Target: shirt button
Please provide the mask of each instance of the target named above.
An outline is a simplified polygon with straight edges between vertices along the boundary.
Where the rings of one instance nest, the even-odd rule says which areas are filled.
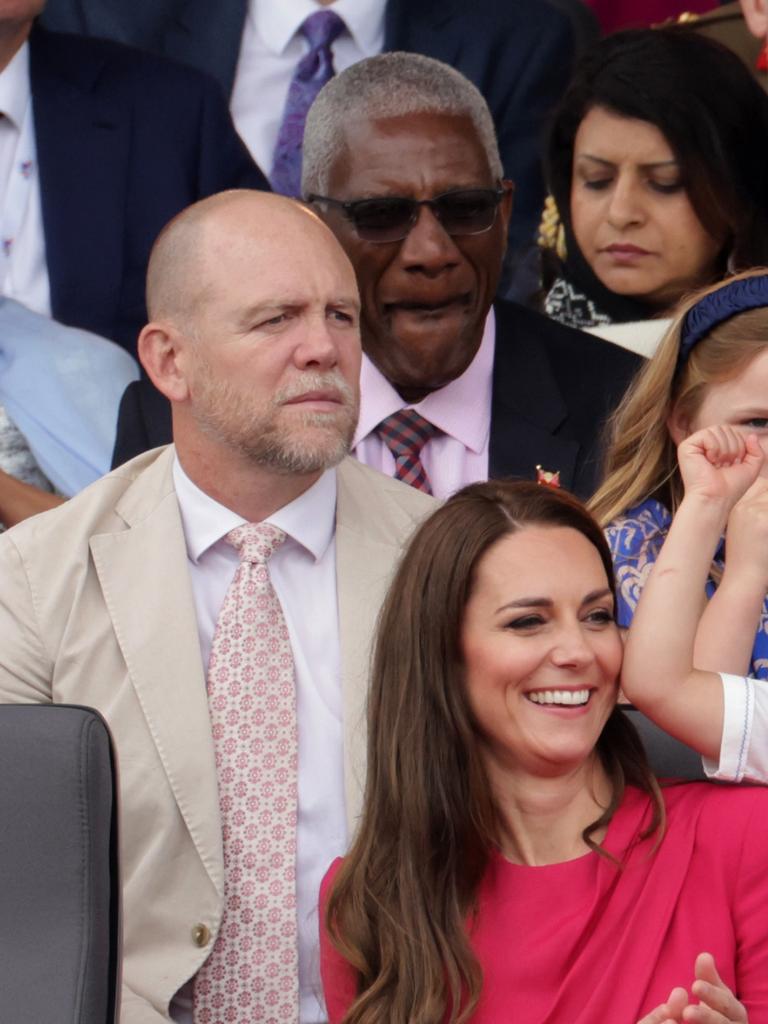
[[[194,944],[201,948],[206,946],[210,941],[211,935],[210,930],[204,923],[197,923],[192,929],[192,936]]]

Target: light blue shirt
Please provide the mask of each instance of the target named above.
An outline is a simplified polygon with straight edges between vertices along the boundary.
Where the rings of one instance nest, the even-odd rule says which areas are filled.
[[[116,344],[93,334],[66,326],[31,311],[15,301],[0,296],[0,400],[9,417],[23,435],[41,470],[62,495],[71,496],[109,470],[115,438],[118,406],[127,384],[139,377],[137,362]]]

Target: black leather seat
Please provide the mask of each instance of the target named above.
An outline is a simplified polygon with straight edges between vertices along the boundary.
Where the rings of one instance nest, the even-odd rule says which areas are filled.
[[[110,737],[102,718],[90,709],[58,705],[4,705],[0,707],[0,987],[0,1020],[12,1024],[107,1024],[115,1021],[119,950],[119,892],[114,764]]]
[[[658,778],[674,778],[688,780],[704,780],[706,776],[703,770],[701,756],[691,748],[675,739],[662,730],[643,713],[629,704],[621,708],[638,731],[643,742],[651,767]]]

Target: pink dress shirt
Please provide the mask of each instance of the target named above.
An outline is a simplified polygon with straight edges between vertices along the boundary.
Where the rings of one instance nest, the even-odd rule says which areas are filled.
[[[493,366],[495,342],[495,317],[492,309],[487,318],[481,344],[472,362],[460,377],[430,394],[419,403],[409,406],[368,358],[364,355],[361,370],[361,409],[352,454],[365,464],[389,476],[394,476],[394,457],[375,431],[376,426],[389,415],[407,407],[415,409],[442,432],[425,444],[421,458],[436,497],[445,498],[467,484],[487,479]]]

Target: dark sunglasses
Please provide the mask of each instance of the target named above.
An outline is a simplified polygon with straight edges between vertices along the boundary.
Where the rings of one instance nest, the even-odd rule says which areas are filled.
[[[404,239],[417,221],[420,206],[428,206],[448,235],[473,235],[488,231],[494,224],[498,207],[504,195],[511,190],[511,185],[494,189],[471,189],[451,191],[427,200],[416,200],[404,197],[385,197],[343,201],[315,194],[307,195],[307,203],[322,203],[339,208],[352,223],[360,240],[385,243]]]

